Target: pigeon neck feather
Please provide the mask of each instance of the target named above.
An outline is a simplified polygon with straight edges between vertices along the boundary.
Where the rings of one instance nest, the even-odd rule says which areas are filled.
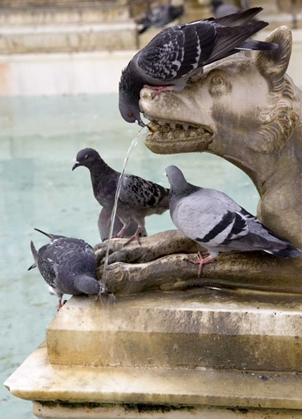
[[[176,184],[178,185],[172,185],[170,191],[171,191],[171,195],[177,197],[184,197],[197,191],[201,189],[203,188],[201,188],[189,183],[184,179],[183,179]]]
[[[140,91],[143,87],[144,84],[140,75],[137,69],[136,60],[136,55],[129,63],[127,67],[123,71],[121,77],[119,88],[119,92],[126,102],[130,102],[131,103],[140,99]]]

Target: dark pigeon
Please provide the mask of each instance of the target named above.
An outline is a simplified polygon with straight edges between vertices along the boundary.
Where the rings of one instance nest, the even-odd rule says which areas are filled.
[[[166,4],[160,5],[153,8],[145,15],[141,18],[135,21],[138,25],[138,34],[142,34],[148,29],[153,26],[158,28],[162,28],[166,25],[178,18],[184,13],[184,9],[183,5],[175,6],[170,1]]]
[[[176,166],[170,166],[165,170],[171,186],[170,191],[170,215],[175,226],[185,235],[201,245],[208,250],[208,255],[204,259],[199,252],[200,260],[190,262],[199,263],[199,275],[201,271],[202,265],[213,260],[221,252],[228,252],[233,250],[242,251],[263,251],[283,258],[292,257],[298,257],[302,252],[285,239],[275,234],[261,223],[258,219],[244,209],[228,196],[216,190],[198,187],[187,182],[182,173]]]
[[[251,21],[251,19],[263,9],[260,7],[233,14],[217,19],[212,18],[194,21],[188,24],[175,26],[164,29],[158,34],[142,49],[134,56],[122,73],[119,85],[119,109],[124,120],[131,123],[135,122],[144,127],[145,125],[141,119],[139,105],[140,91],[144,86],[154,90],[153,97],[163,91],[172,90],[181,91],[185,86],[187,82],[196,72],[200,72],[202,67],[243,50],[269,50],[278,48],[277,44],[246,39],[268,25],[265,21]]]
[[[112,209],[110,210],[107,209],[103,207],[99,215],[98,222],[98,227],[100,236],[102,241],[108,240],[111,221],[111,217]],[[125,236],[130,236],[134,235],[136,231],[138,226],[136,222],[131,218],[130,224],[124,232]],[[113,231],[113,236],[116,236],[123,226],[122,223],[116,215],[115,219]],[[145,228],[141,228],[143,229],[139,232],[139,237],[144,237],[148,236]]]
[[[136,176],[128,174],[124,174],[117,207],[117,215],[123,225],[122,229],[117,233],[116,237],[123,237],[131,222],[131,217],[136,222],[138,226],[134,234],[129,239],[126,244],[130,243],[133,239],[137,239],[140,244],[139,233],[145,229],[145,217],[154,214],[161,214],[169,208],[169,190],[159,185]],[[113,207],[120,173],[109,167],[100,156],[96,150],[90,148],[86,148],[78,152],[75,163],[72,170],[80,166],[86,166],[90,172],[92,185],[95,198],[104,208],[110,211]]]
[[[54,235],[46,233],[38,229],[34,229],[42,233],[51,239],[50,243],[43,246],[37,251],[32,241],[30,244],[33,257],[35,262],[28,270],[37,267],[45,280],[50,287],[50,292],[58,296],[58,311],[62,306],[62,300],[63,294],[77,295],[81,294],[92,295],[99,295],[103,293],[109,293],[105,287],[100,282],[96,280],[96,256],[92,247],[83,240],[59,235]]]

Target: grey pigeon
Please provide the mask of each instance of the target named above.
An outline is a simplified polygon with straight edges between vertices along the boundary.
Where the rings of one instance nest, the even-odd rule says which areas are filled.
[[[92,247],[87,243],[84,240],[46,233],[38,229],[34,229],[52,239],[50,243],[43,246],[37,251],[32,240],[30,244],[33,257],[35,262],[28,270],[37,266],[42,276],[49,286],[50,293],[58,295],[58,311],[62,306],[62,300],[63,294],[77,295],[81,294],[92,295],[99,295],[102,293],[109,293],[105,287],[100,282],[96,280],[96,256]]]
[[[154,214],[161,214],[169,208],[169,190],[155,183],[130,174],[124,174],[117,207],[117,215],[123,225],[122,229],[118,232],[117,237],[123,237],[127,228],[131,222],[131,217],[136,222],[138,226],[134,234],[129,239],[126,244],[130,243],[133,239],[137,239],[140,244],[139,233],[145,229],[145,217]],[[95,198],[103,207],[111,211],[113,207],[120,173],[109,167],[100,156],[96,150],[90,148],[86,148],[78,152],[75,163],[72,170],[80,166],[86,166],[90,171],[92,186]]]
[[[138,33],[141,34],[151,27],[154,26],[158,28],[161,28],[173,21],[179,17],[184,13],[184,9],[183,5],[177,6],[173,5],[170,0],[167,4],[160,5],[153,8],[145,15],[141,18],[135,21],[139,26]]]
[[[213,12],[215,18],[219,18],[227,15],[240,12],[249,8],[248,1],[246,0],[240,0],[241,8],[238,7],[233,4],[226,4],[222,2],[224,1],[218,0],[212,0]],[[254,20],[258,20],[255,17]]]
[[[98,222],[98,227],[100,236],[102,241],[108,240],[111,221],[111,217],[112,209],[110,210],[107,209],[103,207],[99,215]],[[134,235],[136,231],[138,226],[136,222],[131,218],[130,224],[124,232],[125,236],[130,236]],[[122,229],[123,225],[117,216],[115,218],[113,230],[113,236],[116,236],[118,232]],[[145,228],[143,227],[139,234],[140,237],[144,237],[148,236]]]
[[[140,90],[145,86],[153,90],[153,97],[163,91],[172,90],[181,91],[189,79],[204,66],[243,50],[269,50],[278,48],[277,44],[246,39],[268,25],[265,21],[251,21],[251,19],[262,10],[261,6],[216,19],[212,18],[194,21],[188,24],[175,26],[164,29],[158,34],[142,49],[136,54],[122,72],[119,84],[119,109],[124,120],[131,123],[135,122],[144,127],[145,125],[141,119],[139,106]]]
[[[237,13],[241,11],[242,10],[238,7],[232,4],[226,4],[222,2],[224,1],[218,0],[212,0],[213,12],[215,18],[219,18],[233,13]]]
[[[170,166],[165,170],[171,186],[170,191],[170,213],[173,223],[183,234],[206,248],[209,255],[204,259],[199,252],[200,260],[193,262],[199,264],[199,275],[203,264],[211,261],[221,252],[228,252],[233,250],[244,251],[254,251],[261,250],[280,257],[296,257],[301,255],[302,251],[294,246],[287,240],[275,234],[261,223],[258,219],[244,209],[227,195],[214,189],[202,188],[188,183],[180,169],[175,166]]]

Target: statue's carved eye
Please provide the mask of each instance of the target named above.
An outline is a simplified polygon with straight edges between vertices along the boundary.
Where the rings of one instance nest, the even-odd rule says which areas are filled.
[[[218,96],[225,94],[231,91],[232,88],[231,83],[230,77],[224,72],[218,70],[217,69],[210,80],[209,91],[211,95]]]
[[[212,85],[215,86],[222,86],[224,83],[224,81],[222,77],[220,76],[214,76],[212,79]]]
[[[132,112],[128,112],[127,116],[128,114],[128,117],[132,118],[134,116]]]

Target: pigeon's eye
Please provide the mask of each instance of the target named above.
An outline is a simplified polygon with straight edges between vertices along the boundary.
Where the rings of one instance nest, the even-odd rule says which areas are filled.
[[[132,112],[128,112],[127,116],[128,114],[128,117],[132,118],[134,116]]]
[[[87,159],[89,156],[87,153],[84,157],[84,159]]]

